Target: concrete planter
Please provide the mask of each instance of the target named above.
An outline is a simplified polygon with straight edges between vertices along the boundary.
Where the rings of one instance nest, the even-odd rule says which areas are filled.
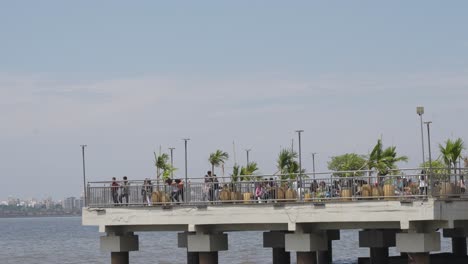
[[[341,197],[342,199],[341,200],[346,201],[350,201],[352,200],[351,196],[352,198],[352,189],[350,188],[343,188],[341,191]]]
[[[378,186],[373,186],[372,189],[372,196],[375,197],[381,197],[383,195],[383,191],[382,187]],[[373,199],[377,199],[379,198],[375,198]]]
[[[395,196],[395,186],[391,184],[385,184],[383,190],[385,198],[383,199],[388,200],[394,200],[397,199],[393,196]]]
[[[364,184],[361,189],[361,196],[364,197],[371,197],[372,195],[372,187],[368,184]]]

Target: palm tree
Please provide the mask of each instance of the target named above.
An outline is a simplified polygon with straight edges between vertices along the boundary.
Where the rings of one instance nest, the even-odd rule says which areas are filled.
[[[452,165],[455,172],[456,174],[457,160],[461,157],[461,153],[464,148],[465,148],[463,140],[459,138],[454,141],[453,141],[449,139],[445,142],[445,146],[439,144],[439,147],[441,154],[442,159],[446,165],[447,165],[449,174],[450,174]]]
[[[225,162],[229,157],[228,153],[221,150],[217,150],[213,153],[211,153],[208,160],[212,166],[212,175],[214,175],[214,168],[224,164]]]
[[[390,169],[397,169],[396,163],[402,161],[408,161],[408,156],[401,156],[397,157],[396,148],[395,146],[391,146],[384,149],[382,143],[381,139],[379,139],[373,149],[369,156],[367,163],[369,170],[376,169],[378,176],[384,176],[388,174]]]
[[[168,164],[169,157],[168,154],[164,153],[157,155],[155,151],[154,154],[154,164],[157,170],[157,174],[156,176],[158,184],[159,184],[159,181],[162,174],[169,169],[170,166],[174,171],[174,168]]]
[[[240,168],[240,172],[241,180],[244,181],[248,181],[250,180],[250,176],[254,174],[258,169],[258,166],[256,162],[249,162],[246,167],[242,167]]]
[[[297,161],[296,162],[297,154],[297,153],[291,150],[287,149],[282,149],[279,154],[277,161],[277,167],[278,171],[281,175],[281,179],[292,178],[290,179],[295,178],[297,173],[299,173],[299,165]],[[290,175],[285,175],[285,174],[289,174]]]

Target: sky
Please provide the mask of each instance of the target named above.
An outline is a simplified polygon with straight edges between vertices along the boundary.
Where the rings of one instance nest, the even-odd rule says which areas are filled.
[[[422,159],[420,122],[415,106],[425,106],[424,120],[433,122],[431,129],[432,157],[439,157],[438,145],[447,139],[460,137],[467,142],[468,54],[468,1],[463,1],[288,1],[1,1],[0,10],[0,201],[10,196],[32,198],[79,196],[83,188],[81,144],[86,144],[86,174],[89,181],[109,180],[113,177],[135,179],[154,178],[153,152],[167,152],[173,146],[176,177],[184,177],[184,138],[188,138],[188,177],[202,177],[211,167],[207,160],[210,153],[219,148],[231,154],[224,171],[227,177],[234,163],[245,164],[245,149],[250,149],[250,160],[258,163],[262,174],[276,173],[276,158],[281,148],[290,147],[293,138],[296,151],[298,142],[295,130],[302,129],[302,163],[307,172],[312,170],[311,152],[316,152],[316,171],[325,171],[330,157],[351,152],[367,154],[381,137],[385,146],[396,145],[398,154],[409,156],[409,162],[399,164],[400,167],[417,167]]]

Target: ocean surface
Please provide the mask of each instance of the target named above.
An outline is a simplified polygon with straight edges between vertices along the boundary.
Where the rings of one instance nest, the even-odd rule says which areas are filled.
[[[104,235],[99,233],[97,227],[89,227],[81,226],[81,217],[57,217],[53,218],[0,218],[0,264],[80,264],[89,263],[110,264],[110,253],[101,253],[99,249],[99,236]],[[140,251],[130,252],[130,264],[137,264],[186,264],[186,250],[177,248],[177,237],[176,232],[139,232]],[[219,253],[219,263],[240,264],[271,264],[271,249],[262,248],[262,232],[233,232],[228,234],[229,250]],[[365,257],[369,255],[369,249],[358,247],[358,230],[341,231],[341,240],[333,242],[333,255],[334,263],[341,264],[356,263],[359,256]],[[442,251],[451,251],[450,240],[442,238]],[[390,255],[399,255],[394,248],[390,248]],[[291,254],[292,263],[296,263],[295,254]]]

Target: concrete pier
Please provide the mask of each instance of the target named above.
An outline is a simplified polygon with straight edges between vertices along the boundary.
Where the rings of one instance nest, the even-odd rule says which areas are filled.
[[[359,246],[369,248],[372,263],[385,263],[388,258],[388,247],[394,246],[414,263],[427,263],[430,252],[440,250],[440,234],[434,230],[444,229],[444,236],[451,237],[453,242],[453,255],[466,255],[466,234],[463,228],[468,221],[468,201],[461,200],[445,201],[430,198],[416,201],[380,200],[319,203],[285,203],[192,205],[136,207],[83,208],[83,225],[99,226],[99,231],[107,234],[101,238],[101,250],[111,253],[111,263],[128,263],[128,252],[138,250],[138,237],[133,232],[147,232],[170,231],[179,232],[178,247],[187,248],[187,263],[194,264],[200,263],[205,264],[218,263],[218,251],[228,250],[227,232],[254,231],[264,231],[264,247],[272,248],[272,263],[290,263],[290,253],[296,254],[301,262],[316,263],[330,263],[329,259],[332,254],[332,234],[342,229],[361,229]]]

